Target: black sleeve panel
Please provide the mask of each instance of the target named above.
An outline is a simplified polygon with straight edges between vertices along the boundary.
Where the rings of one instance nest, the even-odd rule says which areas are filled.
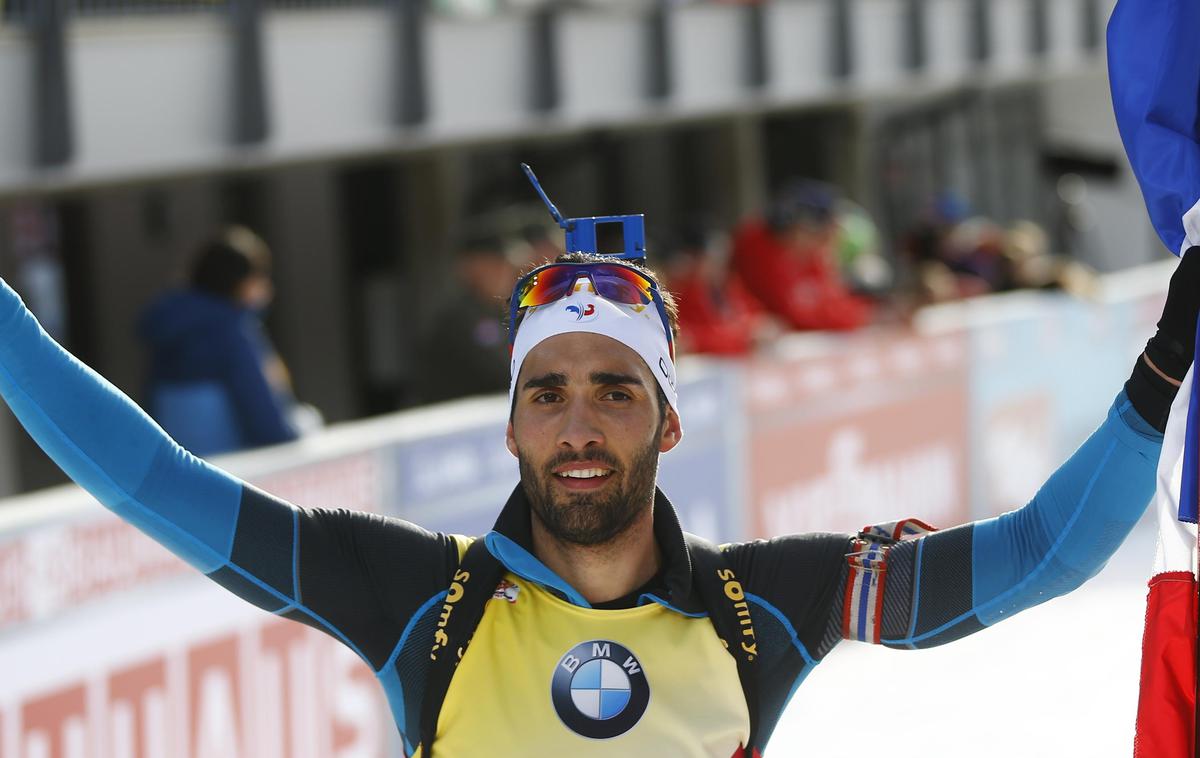
[[[214,580],[261,608],[313,626],[342,640],[379,671],[386,662],[414,612],[433,595],[446,588],[459,556],[457,541],[448,535],[436,534],[399,519],[348,510],[302,510],[247,485],[243,491],[230,561],[246,573],[224,568],[210,575]]]
[[[294,579],[293,574],[295,523],[294,507],[250,486],[244,486],[231,554],[231,562],[245,569],[273,589],[294,600]]]
[[[297,509],[290,504],[246,484],[242,486],[229,562],[223,567],[207,575],[211,579],[244,600],[272,613],[280,613],[295,604],[294,559],[294,544]]]
[[[419,607],[447,586],[459,558],[458,543],[449,535],[434,533],[400,519],[355,511],[318,509],[300,513],[298,566],[300,603],[314,614],[333,624],[378,671],[386,662],[406,626]]]
[[[917,649],[935,646],[961,638],[983,627],[973,612],[972,523],[896,544],[888,553],[888,578],[884,588],[883,644],[900,649]]]
[[[899,639],[908,636],[911,623],[915,588],[915,569],[916,557],[921,540],[917,539],[900,542],[889,549],[887,556],[887,571],[883,594],[883,612],[881,634],[882,640]]]
[[[822,642],[832,614],[839,614],[841,594],[839,582],[851,538],[844,534],[815,533],[780,537],[771,540],[736,544],[726,547],[726,557],[748,593],[758,597],[786,619],[807,651],[817,660],[824,652]]]
[[[918,636],[941,626],[971,611],[973,603],[972,544],[973,525],[969,524],[929,535],[923,538],[919,569],[921,589],[918,605],[918,627],[915,631]]]

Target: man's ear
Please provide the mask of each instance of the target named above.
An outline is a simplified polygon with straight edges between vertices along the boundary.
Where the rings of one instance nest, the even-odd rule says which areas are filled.
[[[660,439],[660,453],[664,453],[668,452],[672,449],[681,441],[683,432],[679,415],[674,408],[668,406],[662,428]]]
[[[509,421],[506,427],[506,432],[505,439],[507,448],[514,457],[519,457],[517,445],[515,440],[514,429],[512,421]]]

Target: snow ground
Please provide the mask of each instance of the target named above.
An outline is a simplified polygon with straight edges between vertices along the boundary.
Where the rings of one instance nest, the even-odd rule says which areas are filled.
[[[769,744],[770,757],[832,758],[863,753],[898,758],[1041,758],[1131,756],[1146,589],[1155,543],[1154,520],[1145,518],[1099,575],[1080,589],[950,645],[922,651],[898,651],[844,642],[813,672],[797,692]]]

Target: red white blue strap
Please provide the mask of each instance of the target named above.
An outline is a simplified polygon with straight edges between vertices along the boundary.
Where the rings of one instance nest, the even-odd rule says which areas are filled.
[[[916,538],[937,530],[918,519],[910,518],[884,524],[865,527],[852,543],[851,550],[846,556],[849,568],[842,613],[842,634],[843,638],[876,644],[880,642],[883,609],[883,596],[887,573],[887,553],[893,545],[903,540]]]

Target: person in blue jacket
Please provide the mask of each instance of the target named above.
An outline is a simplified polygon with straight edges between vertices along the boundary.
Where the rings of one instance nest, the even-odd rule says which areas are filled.
[[[295,403],[285,367],[264,332],[261,315],[271,300],[270,250],[261,238],[245,227],[232,227],[200,247],[190,266],[188,287],[166,293],[146,309],[140,318],[139,333],[151,351],[148,386],[149,412],[176,441],[197,455],[205,456],[286,442],[297,438],[299,432],[292,420]]]

